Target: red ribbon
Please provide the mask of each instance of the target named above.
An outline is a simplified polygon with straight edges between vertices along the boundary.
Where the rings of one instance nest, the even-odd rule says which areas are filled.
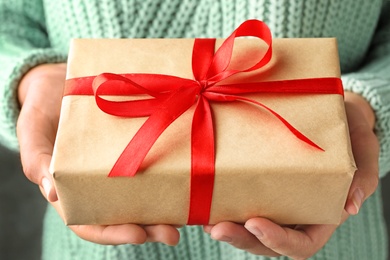
[[[265,105],[241,95],[252,93],[292,93],[315,94],[344,94],[340,78],[321,78],[248,83],[238,83],[226,85],[217,85],[221,81],[238,73],[256,70],[264,66],[271,60],[272,52],[272,40],[270,31],[264,22],[253,20],[248,20],[242,24],[228,37],[214,55],[215,39],[195,39],[192,58],[192,65],[194,80],[165,75],[153,74],[116,74],[104,73],[98,76],[70,79],[67,83],[65,95],[95,95],[96,103],[101,110],[112,115],[124,117],[149,117],[124,150],[109,173],[109,177],[126,176],[134,176],[154,143],[169,125],[195,104],[196,108],[193,117],[191,139],[191,173],[190,206],[188,224],[208,224],[209,220],[214,182],[215,163],[214,132],[210,101],[221,102],[242,101],[254,104],[270,112],[280,121],[298,138],[311,146],[323,151],[320,147],[296,129],[277,113]],[[252,36],[263,40],[268,46],[264,54],[254,58],[258,59],[257,63],[251,67],[242,70],[228,69],[231,59],[235,37]],[[135,94],[146,94],[152,97],[140,100],[114,101],[103,99],[101,95],[133,95]]]

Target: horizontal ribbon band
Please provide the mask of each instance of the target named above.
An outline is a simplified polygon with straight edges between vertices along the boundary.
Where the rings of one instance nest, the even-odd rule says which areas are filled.
[[[148,117],[145,122],[126,147],[109,173],[109,177],[128,176],[134,176],[153,145],[166,128],[192,106],[196,105],[192,121],[191,144],[191,173],[190,202],[188,224],[208,224],[209,220],[214,183],[215,161],[215,147],[213,123],[210,102],[225,102],[240,101],[253,104],[267,111],[286,126],[298,139],[319,150],[324,150],[313,142],[290,124],[279,114],[267,106],[255,100],[248,98],[243,94],[257,93],[312,94],[338,94],[343,95],[343,88],[340,78],[320,78],[244,83],[239,82],[222,86],[220,82],[238,73],[243,73],[253,71],[263,67],[268,64],[272,56],[272,41],[271,34],[268,28],[263,22],[255,20],[248,20],[242,24],[224,41],[219,49],[214,53],[215,39],[195,39],[192,57],[192,67],[194,79],[187,79],[168,75],[150,74],[118,74],[104,73],[97,76],[76,78],[67,80],[64,95],[94,95],[98,107],[103,111],[114,116],[127,117]],[[252,36],[263,40],[267,46],[266,50],[253,58],[257,62],[253,66],[239,70],[235,69],[228,69],[231,61],[235,37]],[[102,96],[128,96],[142,94],[150,97],[139,100],[113,101]]]

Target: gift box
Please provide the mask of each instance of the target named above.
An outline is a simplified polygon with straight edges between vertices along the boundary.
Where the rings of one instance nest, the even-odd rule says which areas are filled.
[[[304,39],[271,39],[270,34],[260,21],[248,21],[226,39],[74,39],[71,44],[68,61],[67,78],[52,162],[50,167],[66,224],[116,224],[127,223],[150,224],[213,224],[223,221],[242,223],[253,217],[261,216],[281,224],[339,224],[352,178],[356,169],[352,154],[344,105],[336,40],[332,38]]]

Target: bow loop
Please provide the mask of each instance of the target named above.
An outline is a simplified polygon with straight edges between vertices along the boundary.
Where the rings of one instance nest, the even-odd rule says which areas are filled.
[[[103,111],[112,115],[124,117],[137,117],[150,116],[155,110],[159,108],[161,101],[166,95],[149,90],[143,87],[131,80],[118,74],[104,73],[97,76],[92,83],[92,88],[94,93],[97,106]],[[113,101],[100,97],[109,91],[108,90],[114,87],[116,88],[116,95],[121,96],[129,95],[129,93],[145,93],[153,98],[150,98],[139,100]]]
[[[272,36],[270,31],[267,25],[261,21],[255,20],[247,20],[240,25],[224,42],[221,46],[216,52],[212,61],[210,67],[208,71],[207,78],[218,78],[214,80],[220,81],[237,73],[242,72],[247,72],[255,70],[260,68],[267,64],[271,60],[272,54]],[[251,67],[240,70],[228,70],[229,64],[230,66],[233,50],[234,42],[235,38],[249,36],[253,37],[258,38],[266,43],[267,47],[265,53],[255,58],[255,59],[259,59],[257,63]]]

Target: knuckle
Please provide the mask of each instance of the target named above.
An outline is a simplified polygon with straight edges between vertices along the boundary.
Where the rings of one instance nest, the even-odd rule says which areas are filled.
[[[292,259],[297,260],[304,260],[308,259],[313,256],[316,252],[305,252],[304,254],[292,257]]]
[[[379,175],[379,171],[377,170],[373,170],[369,176],[368,174],[364,181],[365,183],[366,193],[366,197],[368,197],[372,195],[376,190],[379,184],[380,180]]]
[[[275,251],[280,251],[278,250],[284,248],[288,245],[287,244],[283,239],[276,239],[278,240],[273,240],[268,242],[267,245],[270,248]]]
[[[30,163],[22,163],[22,169],[24,173],[28,180],[29,180],[34,183],[39,185],[37,175],[37,171],[35,166]]]
[[[42,154],[30,153],[23,153],[23,151],[21,151],[21,159],[22,169],[26,177],[32,182],[38,185],[40,185],[41,178],[43,177],[44,173],[42,170],[42,162],[43,156]]]
[[[243,250],[248,251],[256,248],[252,245],[253,244],[239,242],[234,240],[230,242],[228,242],[228,243],[237,248]],[[253,254],[259,255],[257,254],[261,254],[256,252]]]
[[[379,176],[377,173],[375,176],[371,178],[370,183],[371,190],[370,191],[371,194],[375,192],[379,184]]]

